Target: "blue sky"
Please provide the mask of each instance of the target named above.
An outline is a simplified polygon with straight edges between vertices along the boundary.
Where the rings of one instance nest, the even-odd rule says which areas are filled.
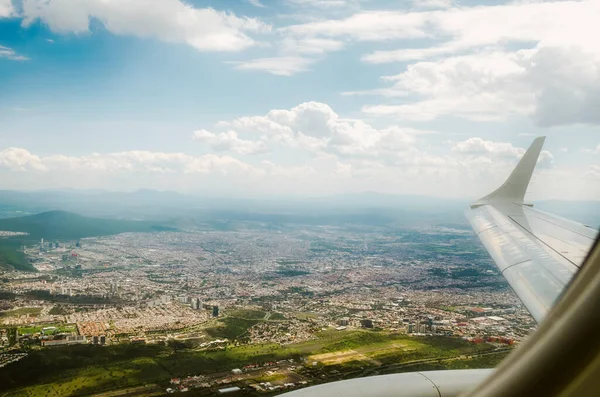
[[[310,196],[362,191],[476,198],[501,183],[535,135],[546,135],[549,139],[531,190],[533,198],[591,199],[600,196],[600,45],[597,41],[600,6],[598,1],[461,2],[442,0],[387,1],[373,0],[182,1],[178,0],[0,0],[0,176],[4,189],[99,188],[112,190],[161,189],[203,194],[242,196]]]

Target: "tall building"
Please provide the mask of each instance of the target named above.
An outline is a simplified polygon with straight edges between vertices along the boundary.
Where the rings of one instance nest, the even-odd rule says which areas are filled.
[[[213,317],[218,317],[219,313],[219,307],[217,306],[213,306],[212,313]]]
[[[368,319],[364,319],[360,321],[362,327],[365,328],[373,328],[373,324],[372,320]]]
[[[420,333],[427,333],[428,330],[427,323],[426,323],[419,321],[418,320],[415,326],[415,332]]]
[[[115,280],[111,282],[110,288],[110,292],[114,295],[116,295],[118,292],[119,288],[119,284],[117,280]]]
[[[7,328],[7,333],[8,343],[10,347],[18,342],[18,328],[16,327],[12,328]]]
[[[200,298],[194,298],[192,302],[192,305],[193,309],[198,310],[202,309],[202,302]]]

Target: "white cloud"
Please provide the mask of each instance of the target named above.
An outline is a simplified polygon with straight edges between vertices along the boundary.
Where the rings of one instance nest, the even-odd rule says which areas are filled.
[[[452,151],[460,153],[475,154],[492,154],[502,156],[515,157],[519,157],[524,153],[523,149],[514,147],[511,143],[506,143],[490,141],[476,137],[472,137],[464,141],[455,143],[452,148]]]
[[[253,136],[259,136],[270,143],[311,152],[326,152],[344,156],[378,156],[386,154],[392,155],[405,151],[410,150],[418,135],[427,134],[432,132],[394,126],[378,129],[360,120],[342,118],[326,104],[318,102],[306,102],[289,109],[275,109],[270,111],[264,116],[243,117],[218,123],[217,127],[232,129],[241,134]]]
[[[0,45],[0,58],[5,58],[11,60],[18,61],[22,61],[29,60],[29,58],[25,56],[17,54],[13,49]]]
[[[600,47],[591,32],[597,31],[597,21],[600,16],[600,3],[596,0],[578,1],[530,2],[512,3],[494,6],[458,7],[442,11],[412,12],[395,12],[387,15],[391,22],[402,23],[406,22],[429,38],[442,39],[443,43],[439,46],[416,49],[404,49],[388,51],[380,51],[364,59],[371,62],[387,62],[413,60],[485,46],[506,44],[512,42],[522,45],[528,43],[542,47],[567,47],[575,45],[596,53],[600,53]],[[370,21],[366,28],[365,37],[370,37],[369,32],[380,32],[380,28],[370,17],[369,12],[355,15],[340,23],[347,24],[350,19]],[[390,32],[381,36],[374,36],[383,39],[395,38],[395,33]],[[324,27],[316,30],[322,35],[330,35],[331,31]]]
[[[427,9],[441,9],[450,8],[453,4],[452,0],[413,0],[413,5],[418,8]]]
[[[582,152],[586,153],[595,154],[600,154],[600,145],[599,143],[597,147],[592,149],[588,148],[584,148],[583,147]]]
[[[252,167],[230,156],[219,156],[212,154],[208,154],[196,157],[181,153],[171,153],[140,151],[128,151],[103,154],[95,153],[85,156],[77,156],[55,155],[41,157],[21,148],[8,148],[0,151],[0,167],[13,171],[37,171],[41,172],[56,171],[117,173],[121,172],[172,173],[187,173],[238,172],[247,172],[252,171]]]
[[[520,159],[525,152],[525,149],[516,147],[510,143],[489,141],[478,137],[473,137],[464,141],[458,142],[453,145],[451,150],[456,153],[478,156],[485,156],[488,158],[515,158]],[[549,151],[543,150],[540,155],[538,162],[541,166],[551,166],[554,161],[554,157]]]
[[[361,58],[364,62],[376,64],[394,62],[401,62],[417,60],[421,60],[454,53],[459,52],[457,46],[451,44],[448,44],[437,47],[419,48],[412,48],[397,50],[374,51],[374,52],[363,56]]]
[[[265,4],[264,6],[259,0],[247,0],[250,4],[256,7],[263,8],[265,8]]]
[[[534,110],[535,93],[523,86],[523,77],[527,72],[527,52],[513,54],[495,52],[448,58],[437,62],[421,62],[408,66],[406,71],[395,76],[386,77],[383,79],[394,83],[393,87],[377,92],[386,96],[400,96],[417,95],[417,99],[405,104],[395,105],[380,105],[366,106],[362,109],[368,113],[382,115],[392,115],[415,120],[427,120],[449,114],[477,120],[493,120],[516,114],[531,114]]]
[[[548,126],[578,123],[600,124],[600,114],[597,110],[600,106],[600,54],[591,54],[575,46],[568,48],[541,48],[532,58],[526,74],[523,78],[523,89],[530,89],[536,94],[534,118],[539,125]]]
[[[362,57],[365,62],[372,63],[420,61],[407,66],[405,72],[384,80],[393,83],[392,87],[345,93],[405,97],[406,100],[365,106],[364,111],[376,115],[389,115],[416,120],[428,120],[448,114],[473,120],[502,120],[512,116],[529,116],[540,126],[551,126],[577,123],[600,124],[600,112],[595,111],[600,107],[600,43],[595,37],[599,36],[600,2],[596,0],[543,2],[539,1],[515,2],[491,6],[453,7],[431,11],[365,11],[337,20],[324,20],[285,27],[278,31],[289,37],[354,41],[382,41],[420,39],[420,46],[403,44],[404,48],[392,50],[378,50]],[[446,7],[450,2],[423,0],[415,4]]]
[[[88,0],[84,1],[74,0],[23,0],[23,25],[28,26],[38,19],[46,23],[53,32],[82,34],[89,32],[90,19],[97,19],[106,29],[114,34],[156,38],[167,42],[183,42],[199,50],[206,51],[236,51],[252,46],[256,42],[245,32],[262,33],[270,31],[270,26],[254,18],[241,18],[230,13],[217,11],[211,8],[196,8],[179,0],[162,0],[149,2],[145,0]]]
[[[125,190],[140,188],[169,189],[183,191],[205,192],[208,185],[212,195],[263,196],[273,194],[312,196],[348,192],[375,191],[400,194],[422,194],[456,197],[479,197],[500,186],[525,150],[505,142],[492,142],[477,137],[445,146],[446,150],[434,152],[427,142],[422,149],[420,141],[402,134],[394,135],[394,131],[378,132],[363,122],[363,125],[348,124],[357,131],[334,131],[343,138],[347,132],[350,141],[341,145],[342,150],[365,148],[378,148],[378,155],[349,155],[330,147],[321,147],[308,157],[294,151],[283,159],[280,152],[256,163],[243,162],[231,156],[210,154],[194,156],[188,154],[141,151],[131,151],[73,156],[60,155],[40,156],[21,148],[10,148],[0,151],[0,174],[5,188],[50,188],[58,186],[76,186],[80,188],[103,188]],[[600,178],[600,170],[596,165],[576,169],[542,167],[538,170],[531,191],[539,198],[593,198],[598,192],[598,184],[592,185],[588,180]],[[324,118],[334,122],[331,128],[345,129],[347,119],[335,118],[323,104],[312,103],[297,109],[269,112],[271,122],[291,125],[295,140],[299,135],[296,126],[297,118],[320,111],[330,114]],[[378,137],[386,143],[379,148],[373,138]],[[539,165],[551,164],[551,157],[546,157]],[[252,127],[252,121],[245,120],[246,127]],[[281,133],[280,128],[272,131],[275,136]],[[397,144],[399,150],[395,151],[389,145]]]
[[[7,18],[15,16],[16,12],[13,5],[12,0],[0,0],[0,18]]]
[[[292,5],[306,7],[315,7],[321,9],[332,9],[351,6],[358,4],[358,0],[287,0],[288,3]]]
[[[241,196],[264,196],[271,193],[287,195],[296,193],[317,195],[337,192],[350,176],[350,167],[331,156],[316,156],[311,164],[283,165],[268,160],[252,165],[232,157],[209,154],[194,156],[182,153],[170,153],[143,151],[132,151],[108,153],[97,153],[81,156],[56,155],[40,156],[21,148],[8,148],[0,151],[0,174],[5,189],[34,189],[70,186],[80,188],[98,188],[124,190],[144,188],[176,190],[214,195]]]
[[[250,154],[255,154],[268,152],[270,149],[266,143],[262,140],[256,141],[241,140],[235,131],[229,131],[217,134],[202,129],[194,132],[193,137],[194,140],[208,144],[212,148],[217,151],[231,151],[236,153],[245,155]]]
[[[410,14],[388,11],[370,11],[357,14],[341,20],[330,20],[313,22],[289,26],[280,29],[281,33],[303,36],[316,37],[320,36],[327,37],[343,37],[360,41],[379,41],[402,38],[428,37],[423,29],[423,27],[426,17],[424,13],[416,13]]]
[[[44,171],[48,168],[44,165],[42,160],[37,156],[32,154],[25,149],[12,147],[0,151],[0,167],[3,167],[13,171],[30,171],[28,170]]]
[[[299,54],[323,54],[327,52],[337,51],[342,49],[344,45],[343,41],[319,38],[297,38],[287,37],[282,40],[281,45],[283,51]]]
[[[227,62],[235,65],[235,68],[239,70],[252,70],[265,71],[272,74],[282,76],[290,76],[297,73],[307,71],[310,65],[316,61],[315,59],[292,56],[283,56],[277,57],[252,59],[247,61],[233,62]]]
[[[530,116],[541,126],[549,126],[576,123],[600,123],[600,115],[596,110],[600,104],[600,59],[576,48],[542,48],[535,50],[521,50],[514,52],[484,52],[429,62],[419,62],[408,66],[406,71],[395,76],[385,77],[384,81],[392,82],[393,86],[379,90],[372,90],[366,93],[388,96],[415,96],[411,102],[398,105],[373,105],[363,107],[365,112],[380,115],[391,115],[418,120],[429,120],[446,114],[474,120],[498,120],[517,115]]]
[[[598,180],[600,180],[600,165],[591,165],[586,172],[585,176],[588,178]]]
[[[290,76],[302,72],[308,71],[310,66],[319,60],[315,56],[343,49],[343,41],[320,38],[301,38],[285,37],[277,44],[279,48],[279,55],[274,57],[251,59],[246,61],[232,62],[226,62],[235,65],[235,68],[241,70],[251,70],[264,71],[274,75],[285,76]]]

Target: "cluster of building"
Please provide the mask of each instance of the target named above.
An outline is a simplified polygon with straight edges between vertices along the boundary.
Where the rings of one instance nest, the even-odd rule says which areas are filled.
[[[0,354],[0,368],[4,367],[5,366],[18,361],[26,357],[28,353],[8,353],[4,354]]]
[[[26,314],[1,317],[0,322],[6,326],[58,323],[77,325],[77,336],[85,338],[85,343],[118,342],[122,340],[162,341],[171,338],[202,337],[205,344],[223,337],[202,332],[234,309],[252,306],[280,316],[258,321],[245,332],[244,343],[293,343],[313,339],[321,329],[375,328],[417,334],[453,335],[476,340],[493,337],[518,342],[530,332],[535,323],[495,269],[475,239],[468,240],[462,231],[443,230],[405,231],[396,233],[372,232],[368,234],[334,228],[300,228],[284,232],[245,231],[189,233],[160,232],[148,234],[134,233],[57,243],[24,249],[40,269],[61,269],[60,274],[51,271],[33,275],[11,271],[3,272],[3,291],[16,294],[15,307],[37,307],[42,309],[37,315]],[[84,341],[66,338],[46,341],[44,345],[79,343]],[[439,255],[431,246],[447,250],[454,246],[460,255]],[[54,302],[32,298],[32,292],[49,294]],[[68,274],[76,270],[76,277]]]
[[[83,335],[69,335],[63,338],[49,339],[41,339],[41,345],[45,347],[58,346],[70,345],[77,344],[88,344],[89,342],[87,338]]]
[[[90,336],[104,334],[112,336],[126,334],[135,334],[153,331],[173,331],[200,324],[211,318],[212,313],[207,310],[195,310],[188,306],[170,301],[168,303],[157,306],[152,305],[143,307],[135,306],[118,306],[72,313],[63,317],[67,323],[76,323],[80,334]]]
[[[309,381],[299,375],[295,372],[298,368],[293,359],[289,359],[257,364],[251,364],[247,365],[242,368],[234,368],[229,371],[206,375],[201,374],[188,376],[184,378],[172,378],[169,382],[170,386],[165,391],[169,394],[188,391],[192,389],[201,388],[210,388],[218,394],[225,394],[240,391],[246,388],[261,392],[271,392],[283,389],[289,389],[306,385]],[[256,381],[264,376],[268,377],[274,375],[281,375],[282,380],[277,382],[263,381]],[[289,381],[288,376],[292,376],[297,381]],[[235,383],[239,386],[230,386]]]
[[[301,342],[316,338],[315,333],[319,331],[319,327],[309,321],[304,321],[294,318],[283,321],[271,321],[259,323],[249,328],[248,332],[249,342],[254,344],[269,343],[278,343],[282,345]]]

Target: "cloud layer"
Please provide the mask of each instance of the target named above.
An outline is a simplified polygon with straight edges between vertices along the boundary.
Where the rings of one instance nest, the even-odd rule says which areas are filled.
[[[37,20],[43,21],[53,32],[83,34],[89,32],[91,19],[97,20],[112,34],[154,38],[169,42],[182,42],[202,51],[237,51],[255,45],[255,41],[247,33],[264,33],[270,31],[270,26],[254,18],[240,17],[228,12],[217,11],[211,8],[196,8],[179,0],[162,0],[158,1],[136,0],[23,0],[22,9],[23,25],[28,26]]]
[[[242,134],[254,137],[259,137],[259,142],[271,145],[279,145],[315,153],[319,152],[345,156],[375,157],[409,150],[415,141],[415,137],[422,134],[429,134],[433,132],[393,126],[377,129],[361,120],[341,118],[329,105],[318,102],[306,102],[289,109],[275,109],[262,116],[241,117],[233,120],[220,122],[217,126],[223,128],[231,128]],[[207,133],[202,131],[203,137]]]
[[[0,0],[0,18],[7,18],[13,16],[14,16],[15,12],[14,7],[12,3],[12,0]]]
[[[242,117],[221,121],[211,127],[195,130],[190,138],[205,154],[193,155],[180,152],[125,151],[73,156],[59,154],[41,156],[22,148],[6,148],[0,152],[0,173],[7,189],[35,179],[37,188],[68,182],[89,188],[115,186],[127,189],[144,187],[193,191],[197,192],[210,187],[211,194],[240,194],[258,196],[269,194],[308,196],[372,190],[400,194],[423,194],[454,197],[477,198],[501,184],[526,150],[510,143],[473,137],[460,140],[441,141],[434,147],[427,138],[435,131],[424,131],[393,125],[379,129],[361,120],[343,118],[325,103],[307,102],[288,109],[274,109],[263,115]],[[597,167],[569,168],[557,166],[551,153],[544,151],[540,159],[532,191],[540,197],[565,197],[572,193],[582,199],[600,193],[600,181]]]
[[[361,10],[362,4],[357,0],[288,0],[283,5],[302,12],[309,22],[279,25],[276,29],[261,19],[239,16],[229,11],[195,7],[180,0],[88,0],[23,0],[18,13],[25,27],[39,20],[56,33],[89,34],[91,20],[97,21],[112,34],[153,38],[168,42],[185,43],[201,51],[239,51],[259,44],[256,37],[260,36],[265,49],[261,56],[226,62],[238,70],[248,72],[264,72],[283,77],[309,72],[331,52],[349,50],[357,43],[367,43],[375,49],[360,58],[367,64],[398,63],[399,74],[381,77],[385,86],[346,93],[374,95],[361,109],[368,115],[423,121],[449,116],[478,121],[495,121],[526,117],[543,127],[574,124],[599,124],[600,113],[595,110],[600,106],[600,43],[596,38],[599,34],[600,4],[597,0],[512,2],[498,5],[456,6],[445,0],[415,0],[403,10]],[[0,17],[18,16],[10,0],[0,0]],[[14,50],[0,45],[0,59],[28,60]]]
[[[595,0],[582,1],[522,2],[491,6],[455,7],[444,1],[415,1],[416,9],[437,8],[432,11],[362,11],[345,18],[315,21],[281,28],[279,33],[306,40],[341,40],[345,42],[398,43],[399,49],[376,50],[362,57],[363,61],[370,64],[391,63],[408,64],[400,74],[383,77],[383,82],[392,86],[363,91],[359,93],[380,96],[383,103],[366,105],[362,108],[367,114],[415,120],[429,120],[444,116],[462,117],[471,120],[488,120],[493,121],[522,116],[531,117],[540,127],[578,123],[599,124],[600,117],[595,109],[600,105],[600,44],[596,39],[600,17],[600,3]],[[405,97],[401,103],[389,104],[389,97]]]

